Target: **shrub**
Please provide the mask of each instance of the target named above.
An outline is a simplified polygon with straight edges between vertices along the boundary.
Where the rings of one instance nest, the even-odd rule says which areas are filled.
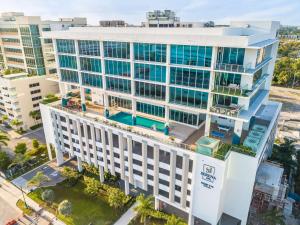
[[[68,186],[72,186],[76,184],[81,175],[79,172],[72,168],[66,166],[62,168],[61,173],[62,176],[65,177],[68,184]]]
[[[26,143],[22,142],[18,143],[15,147],[15,151],[14,149],[15,153],[16,153],[19,154],[17,153],[24,154],[26,152],[27,148],[27,147]]]
[[[10,158],[9,158],[7,153],[5,152],[0,151],[0,170],[6,170],[11,163],[11,162]]]
[[[54,191],[50,189],[46,189],[46,190],[42,192],[41,196],[42,200],[46,201],[48,203],[52,203],[54,200],[55,194],[54,196]]]
[[[71,202],[68,201],[68,200],[64,200],[59,204],[58,208],[58,212],[63,215],[68,216],[72,213],[72,206]]]
[[[33,139],[32,142],[33,149],[34,148],[38,148],[39,146],[40,145],[38,140],[37,139]]]
[[[125,194],[124,192],[117,188],[109,188],[108,191],[108,202],[111,207],[116,208],[120,208],[124,206],[130,199],[130,197],[126,195]]]
[[[84,182],[86,186],[84,190],[84,192],[88,195],[92,196],[96,196],[99,192],[101,187],[100,181],[96,180],[95,178],[91,178],[86,176],[84,176]]]

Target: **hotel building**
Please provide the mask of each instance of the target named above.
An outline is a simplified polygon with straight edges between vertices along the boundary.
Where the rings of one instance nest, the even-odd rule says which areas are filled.
[[[268,99],[278,44],[276,34],[280,22],[232,22],[229,27],[207,28],[104,28],[95,27],[71,28],[67,31],[45,32],[42,37],[53,41],[60,91],[62,100],[48,104],[40,104],[41,112],[48,149],[53,145],[56,151],[57,165],[63,165],[66,156],[76,159],[81,171],[83,161],[100,169],[100,181],[104,180],[104,170],[119,176],[123,180],[126,194],[133,188],[155,196],[155,209],[168,208],[183,214],[190,224],[246,224],[254,186],[256,174],[261,164],[271,152],[277,125],[281,104]]]

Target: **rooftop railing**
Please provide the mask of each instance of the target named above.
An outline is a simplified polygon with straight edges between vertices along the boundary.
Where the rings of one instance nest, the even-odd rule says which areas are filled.
[[[220,105],[217,104],[210,107],[210,112],[217,113],[217,114],[221,114],[233,117],[238,117],[239,114],[243,107],[244,106],[240,106],[235,104],[228,105],[230,106]]]
[[[250,91],[245,88],[248,86],[241,87],[238,85],[231,84],[227,86],[219,85],[215,85],[213,91],[214,92],[229,95],[239,96],[243,96],[245,97],[249,96]]]
[[[216,63],[215,68],[217,70],[223,70],[227,71],[232,72],[247,73],[250,69],[250,68],[251,67],[247,68],[242,65],[232,64],[220,63]]]

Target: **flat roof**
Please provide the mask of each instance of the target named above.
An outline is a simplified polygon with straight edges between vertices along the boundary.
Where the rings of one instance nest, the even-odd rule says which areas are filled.
[[[257,175],[256,179],[258,183],[273,187],[278,187],[281,183],[281,181],[283,174],[284,169],[279,165],[274,163],[269,162],[265,162],[261,164],[257,172]]]

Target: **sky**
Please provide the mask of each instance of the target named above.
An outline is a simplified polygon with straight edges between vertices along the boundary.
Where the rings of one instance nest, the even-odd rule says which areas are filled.
[[[0,12],[13,11],[23,12],[27,15],[39,15],[44,19],[56,19],[59,17],[86,17],[89,25],[95,25],[101,20],[121,19],[131,24],[139,24],[145,20],[145,12],[157,9],[169,9],[175,11],[182,21],[205,21],[212,20],[219,24],[225,24],[232,20],[277,20],[286,25],[300,25],[300,0],[0,0]]]

